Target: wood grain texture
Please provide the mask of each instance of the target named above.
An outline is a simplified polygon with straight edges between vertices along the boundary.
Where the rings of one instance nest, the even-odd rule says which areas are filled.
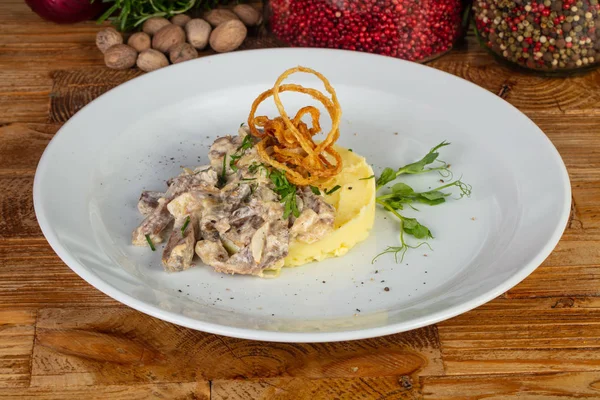
[[[507,293],[473,311],[431,327],[378,339],[326,344],[282,344],[238,340],[198,332],[166,323],[124,307],[84,282],[58,258],[41,235],[33,210],[32,195],[33,174],[43,151],[62,123],[100,94],[140,74],[135,70],[116,72],[103,67],[103,58],[94,45],[95,34],[101,27],[92,22],[69,25],[54,25],[35,16],[22,0],[4,0],[0,2],[0,398],[81,399],[129,398],[208,399],[529,399],[600,398],[600,148],[600,71],[565,79],[551,79],[518,73],[498,65],[470,36],[460,48],[429,64],[433,67],[461,76],[497,94],[527,114],[552,140],[566,163],[573,186],[573,204],[567,230],[557,248],[532,275]],[[248,39],[241,50],[281,45],[263,36]]]
[[[0,176],[33,175],[38,162],[47,145],[58,129],[59,125],[37,124],[17,124],[0,125]]]
[[[17,303],[20,307],[63,306],[72,306],[76,305],[93,306],[118,305],[118,303],[91,286],[83,280],[64,264],[51,248],[44,238],[36,239],[10,239],[0,240],[0,309],[12,309]]]
[[[50,111],[50,118],[52,122],[64,123],[78,111],[97,97],[111,89],[125,82],[143,74],[141,71],[131,69],[123,71],[111,70],[103,66],[96,68],[80,69],[73,71],[56,71],[52,73],[53,83]]]
[[[210,399],[210,388],[208,382],[191,382],[187,383],[152,384],[132,385],[127,386],[121,385],[108,385],[100,387],[90,386],[77,386],[61,388],[46,388],[32,387],[24,389],[8,389],[0,388],[0,399],[9,399],[20,398],[50,400],[82,399],[89,400],[138,400],[155,399],[190,400],[206,400]]]
[[[445,372],[450,375],[464,375],[549,372],[564,371],[600,371],[600,301],[595,298],[582,299],[565,297],[548,299],[498,299],[484,306],[455,318],[438,324],[440,339],[442,343]]]
[[[598,127],[600,127],[600,117],[594,116],[577,116],[576,118],[565,116],[561,114],[549,116],[542,114],[533,113],[530,117],[546,134],[557,148],[567,167],[572,184],[576,188],[585,183],[599,184],[600,180],[600,135],[598,135]]]
[[[95,309],[40,309],[38,318],[32,377],[32,386],[48,386],[60,376],[61,385],[115,384],[160,382],[267,377],[332,378],[352,378],[406,375],[425,376],[443,374],[436,329],[431,327],[371,340],[321,344],[288,344],[248,341],[222,337],[191,330],[155,319],[130,309],[120,307]]]
[[[494,376],[456,376],[424,378],[422,382],[424,399],[441,400],[500,400],[517,398],[521,400],[533,400],[596,399],[600,398],[600,371],[588,372],[556,373],[544,374],[522,375],[517,374]]]
[[[418,379],[415,383],[410,376],[395,377],[346,379],[316,379],[278,378],[254,380],[217,380],[212,382],[211,393],[213,400],[244,400],[248,399],[261,400],[286,400],[305,399],[324,400],[337,399],[341,400],[364,399],[417,400],[423,398],[418,387]]]
[[[506,294],[510,298],[554,297],[561,296],[567,297],[572,296],[600,296],[600,235],[595,228],[590,228],[588,224],[589,220],[584,214],[583,219],[588,227],[584,231],[581,213],[577,210],[571,219],[570,226],[553,252],[533,273],[517,286],[509,290]],[[586,230],[593,232],[585,234]]]
[[[468,80],[494,93],[498,94],[504,85],[508,86],[508,93],[504,96],[506,100],[528,115],[583,116],[600,115],[599,105],[600,97],[600,71],[594,71],[586,75],[561,79],[549,79],[544,77],[516,72],[508,68],[499,65],[489,56],[481,56],[474,60],[454,59],[443,57],[433,62],[431,66]]]
[[[36,316],[35,310],[0,310],[0,388],[15,387],[24,387],[29,386]]]
[[[2,216],[0,219],[0,239],[9,238],[40,237],[41,231],[37,222],[33,205],[33,197],[32,193],[33,185],[33,176],[4,177],[0,176],[0,186],[2,189],[0,192],[0,212]]]

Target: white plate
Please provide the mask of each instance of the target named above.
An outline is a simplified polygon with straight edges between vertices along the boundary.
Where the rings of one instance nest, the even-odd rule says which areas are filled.
[[[496,96],[464,80],[427,67],[390,58],[352,52],[312,49],[278,49],[238,52],[195,60],[150,73],[117,87],[88,105],[67,122],[48,146],[38,166],[34,184],[35,211],[44,235],[61,259],[90,284],[119,301],[145,313],[186,327],[235,337],[273,341],[314,342],[368,338],[417,328],[458,315],[498,296],[525,278],[548,256],[560,238],[567,221],[570,207],[570,186],[565,166],[551,142],[528,118]],[[397,167],[420,158],[434,145],[446,139],[453,144],[443,149],[441,158],[451,163],[453,171],[473,186],[473,197],[407,213],[430,227],[436,239],[430,241],[433,251],[422,248],[408,252],[402,264],[395,264],[389,255],[371,264],[374,255],[398,241],[396,223],[381,210],[370,238],[344,257],[285,270],[278,279],[220,275],[203,266],[169,276],[160,266],[160,253],[130,246],[130,233],[141,220],[135,206],[142,189],[165,188],[164,180],[179,173],[179,166],[194,166],[206,161],[207,149],[215,137],[235,132],[240,123],[246,120],[252,100],[271,85],[282,71],[298,64],[312,67],[329,77],[337,91],[343,110],[340,143],[367,157],[378,173],[384,166]],[[439,185],[439,175],[411,176],[406,182],[420,189]],[[290,110],[303,104],[292,94],[283,98]],[[275,108],[269,104],[262,110],[273,115]],[[303,77],[297,82],[309,84],[316,81]]]

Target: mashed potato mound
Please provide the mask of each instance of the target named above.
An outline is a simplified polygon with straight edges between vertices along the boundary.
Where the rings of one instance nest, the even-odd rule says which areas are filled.
[[[366,239],[374,224],[375,210],[375,179],[362,179],[374,175],[371,165],[367,164],[366,159],[346,149],[334,146],[341,156],[343,161],[343,168],[340,174],[317,185],[321,190],[329,190],[339,184],[341,188],[330,195],[325,195],[325,200],[337,210],[334,222],[334,230],[316,243],[308,244],[291,240],[289,248],[289,253],[285,260],[285,266],[299,266],[314,261],[320,261],[327,258],[345,255],[348,251],[358,243]]]

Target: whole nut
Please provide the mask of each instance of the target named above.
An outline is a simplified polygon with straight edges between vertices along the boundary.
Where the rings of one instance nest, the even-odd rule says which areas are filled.
[[[187,15],[183,14],[180,14],[173,16],[170,20],[171,23],[179,26],[184,27],[191,19],[192,18]]]
[[[158,17],[152,17],[145,21],[142,27],[143,32],[144,32],[151,36],[155,35],[159,30],[165,26],[170,25],[170,22],[166,18]]]
[[[196,49],[192,45],[188,43],[183,43],[178,45],[173,46],[170,51],[169,57],[172,63],[175,64],[186,61],[194,59],[198,57],[198,53]]]
[[[147,33],[143,32],[137,32],[132,34],[128,40],[127,44],[135,49],[136,51],[141,52],[150,48],[151,44],[151,38]]]
[[[187,36],[187,41],[194,47],[199,50],[204,49],[208,43],[209,37],[212,29],[209,23],[202,19],[192,19],[186,24],[185,28],[185,32]]]
[[[107,49],[115,45],[123,43],[123,39],[122,35],[113,28],[109,27],[98,32],[96,36],[96,44],[99,49],[102,53],[105,53]]]
[[[214,9],[204,14],[204,19],[208,22],[214,27],[215,27],[227,21],[234,20],[239,20],[238,16],[232,11],[227,9]]]
[[[152,47],[155,49],[164,53],[167,53],[172,46],[179,44],[184,43],[186,38],[184,30],[180,26],[169,24],[160,29],[154,36],[152,40]]]
[[[137,54],[136,50],[129,46],[124,44],[117,44],[110,47],[104,54],[104,58],[106,66],[113,69],[122,70],[130,68],[135,65],[138,54]]]
[[[233,9],[233,11],[238,17],[245,25],[250,27],[258,25],[262,22],[262,17],[260,12],[253,7],[247,4],[237,4]]]
[[[165,55],[157,50],[151,49],[147,49],[139,54],[137,61],[137,65],[142,71],[149,72],[156,70],[169,65],[169,63]]]
[[[239,20],[231,20],[223,23],[213,30],[209,38],[209,42],[212,49],[220,53],[232,51],[239,47],[247,36],[247,27]]]

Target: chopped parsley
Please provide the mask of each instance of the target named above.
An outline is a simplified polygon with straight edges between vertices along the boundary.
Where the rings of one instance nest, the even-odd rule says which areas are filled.
[[[240,146],[239,146],[234,154],[230,156],[230,164],[229,162],[230,167],[233,171],[237,171],[238,169],[236,164],[239,159],[244,156],[245,152],[253,146],[252,138],[250,135],[246,135],[243,140]]]
[[[284,172],[273,168],[269,173],[269,178],[274,186],[274,190],[280,197],[280,202],[284,204],[284,213],[283,218],[287,219],[291,214],[298,218],[300,214],[296,201],[297,187],[288,181]]]

